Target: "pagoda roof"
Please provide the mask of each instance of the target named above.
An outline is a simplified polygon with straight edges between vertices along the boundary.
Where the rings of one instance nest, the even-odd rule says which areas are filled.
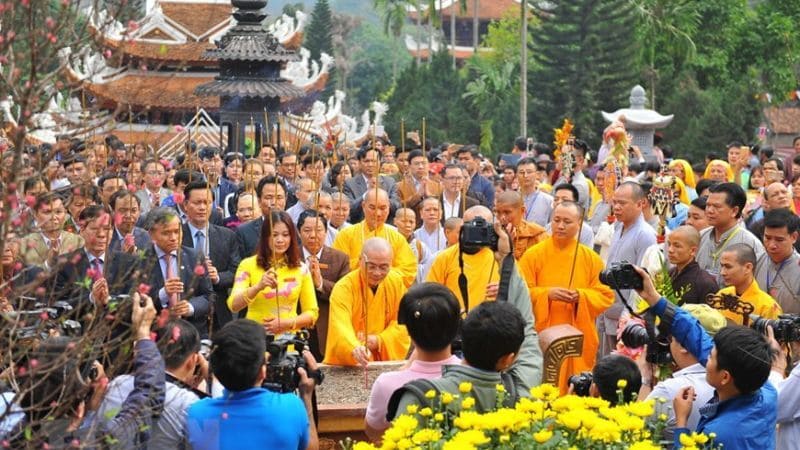
[[[288,81],[277,80],[251,79],[240,77],[233,79],[218,78],[206,84],[198,86],[196,93],[202,96],[212,96],[251,97],[255,98],[270,97],[292,98],[302,96],[306,93],[304,90],[295,86]]]
[[[224,48],[213,48],[204,53],[204,58],[215,60],[223,59],[234,60],[267,61],[287,62],[301,60],[295,51],[286,49],[265,33],[260,35],[241,35],[225,36],[222,40],[230,40]]]
[[[520,0],[483,0],[478,3],[478,19],[493,20],[501,19],[508,10],[514,8],[519,9],[521,4]],[[467,5],[466,12],[462,13],[459,6],[459,0],[442,0],[436,3],[436,9],[443,16],[448,17],[455,12],[456,17],[467,18],[473,18],[475,10],[473,1],[467,1]],[[415,20],[417,16],[417,11],[414,7],[408,6],[409,17]],[[424,17],[427,9],[425,6],[421,8]]]
[[[233,10],[230,1],[212,0],[162,0],[156,2],[143,18],[135,22],[135,27],[130,28],[108,17],[108,11],[101,11],[90,16],[93,31],[99,34],[105,46],[131,57],[150,60],[169,62],[210,63],[202,56],[204,52],[215,48],[214,42],[222,37],[236,22],[230,14]],[[284,15],[270,27],[281,45],[288,49],[298,49],[303,42],[303,30],[307,21],[307,16],[299,11],[295,19]]]
[[[800,130],[800,107],[769,107],[764,109],[764,114],[773,132],[780,134],[789,134],[796,135]]]

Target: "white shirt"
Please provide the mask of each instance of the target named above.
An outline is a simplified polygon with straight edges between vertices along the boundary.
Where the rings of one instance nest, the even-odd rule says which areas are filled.
[[[461,193],[459,193],[453,203],[450,203],[447,199],[446,195],[443,194],[442,197],[444,213],[444,221],[452,217],[461,217],[459,213],[460,212],[461,198]]]
[[[656,415],[663,413],[668,415],[667,428],[665,432],[665,439],[672,440],[676,423],[675,416],[672,406],[672,401],[681,389],[687,386],[693,386],[696,396],[686,427],[690,430],[696,430],[700,417],[699,409],[711,399],[714,393],[714,389],[706,380],[706,370],[701,364],[697,363],[672,373],[672,377],[656,384],[647,399],[655,399]],[[662,397],[667,400],[664,404],[657,400]]]
[[[443,250],[447,247],[447,242],[443,227],[437,224],[437,227],[434,231],[429,233],[423,226],[414,231],[414,236],[427,246],[432,252],[437,253]]]

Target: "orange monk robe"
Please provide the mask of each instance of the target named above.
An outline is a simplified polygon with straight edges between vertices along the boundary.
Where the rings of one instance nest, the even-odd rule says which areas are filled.
[[[379,342],[378,351],[372,351],[372,361],[389,361],[405,359],[410,345],[410,339],[405,326],[397,324],[397,315],[400,301],[407,289],[400,274],[392,270],[379,285],[375,293],[370,289],[360,269],[356,269],[338,281],[334,286],[330,296],[328,335],[324,362],[328,364],[352,366],[358,365],[352,354],[354,348],[364,345],[365,335],[378,335]]]
[[[391,245],[393,252],[392,271],[398,272],[402,277],[406,287],[410,287],[416,279],[418,262],[406,238],[393,227],[382,225],[373,230],[369,230],[367,223],[363,221],[344,228],[337,234],[332,247],[343,252],[349,256],[351,271],[358,268],[364,243],[368,238],[379,237],[384,239]]]
[[[519,260],[526,250],[536,244],[546,239],[549,235],[546,231],[546,229],[536,223],[523,220],[521,220],[520,225],[516,227],[513,232],[514,250],[513,248],[515,260]]]
[[[559,385],[563,394],[567,388],[567,380],[570,375],[591,370],[594,366],[598,343],[598,336],[595,324],[596,317],[613,303],[614,295],[610,288],[599,281],[599,274],[604,268],[603,262],[597,254],[584,245],[579,245],[572,282],[572,289],[577,289],[579,296],[577,306],[569,303],[549,300],[548,293],[551,287],[570,288],[570,276],[575,250],[576,240],[562,248],[557,247],[553,238],[549,238],[527,250],[518,263],[520,273],[525,280],[529,289],[535,318],[535,327],[538,332],[555,325],[570,324],[584,333],[582,357],[566,359],[560,370]]]

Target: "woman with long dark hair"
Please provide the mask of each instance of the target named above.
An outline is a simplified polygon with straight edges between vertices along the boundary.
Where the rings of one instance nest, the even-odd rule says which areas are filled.
[[[319,310],[312,278],[308,267],[303,261],[297,233],[289,215],[282,211],[272,210],[268,219],[264,221],[255,255],[242,260],[237,270],[231,294],[227,301],[228,306],[233,313],[247,308],[246,318],[262,324],[267,334],[277,335],[286,332],[312,327],[317,319]],[[299,301],[301,313],[297,315],[297,305]]]

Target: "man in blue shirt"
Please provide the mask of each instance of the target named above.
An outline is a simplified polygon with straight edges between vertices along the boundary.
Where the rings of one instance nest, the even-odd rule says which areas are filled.
[[[312,415],[311,398],[316,382],[302,369],[297,369],[300,376],[299,397],[292,393],[278,393],[260,387],[266,377],[265,340],[263,327],[252,320],[240,319],[227,324],[214,335],[210,363],[215,376],[226,389],[222,398],[206,398],[195,403],[188,409],[187,420],[188,443],[194,450],[220,450],[249,448],[258,449],[295,449],[318,448],[317,434]],[[309,351],[304,351],[303,355],[311,372],[317,371],[317,364]]]
[[[726,450],[750,449],[759,450],[774,448],[777,416],[777,392],[771,383],[767,382],[771,370],[774,353],[765,337],[754,330],[740,326],[729,326],[719,331],[712,340],[697,319],[686,311],[669,302],[658,293],[646,272],[637,267],[637,271],[644,281],[644,288],[637,293],[650,305],[652,310],[669,328],[670,334],[706,368],[706,380],[716,391],[708,403],[700,408],[701,417],[696,431],[707,434],[716,433],[715,445],[722,444]],[[678,393],[673,404],[677,425],[674,436],[676,448],[681,448],[680,436],[690,432],[686,424],[692,408],[694,393],[693,387],[685,387]]]

